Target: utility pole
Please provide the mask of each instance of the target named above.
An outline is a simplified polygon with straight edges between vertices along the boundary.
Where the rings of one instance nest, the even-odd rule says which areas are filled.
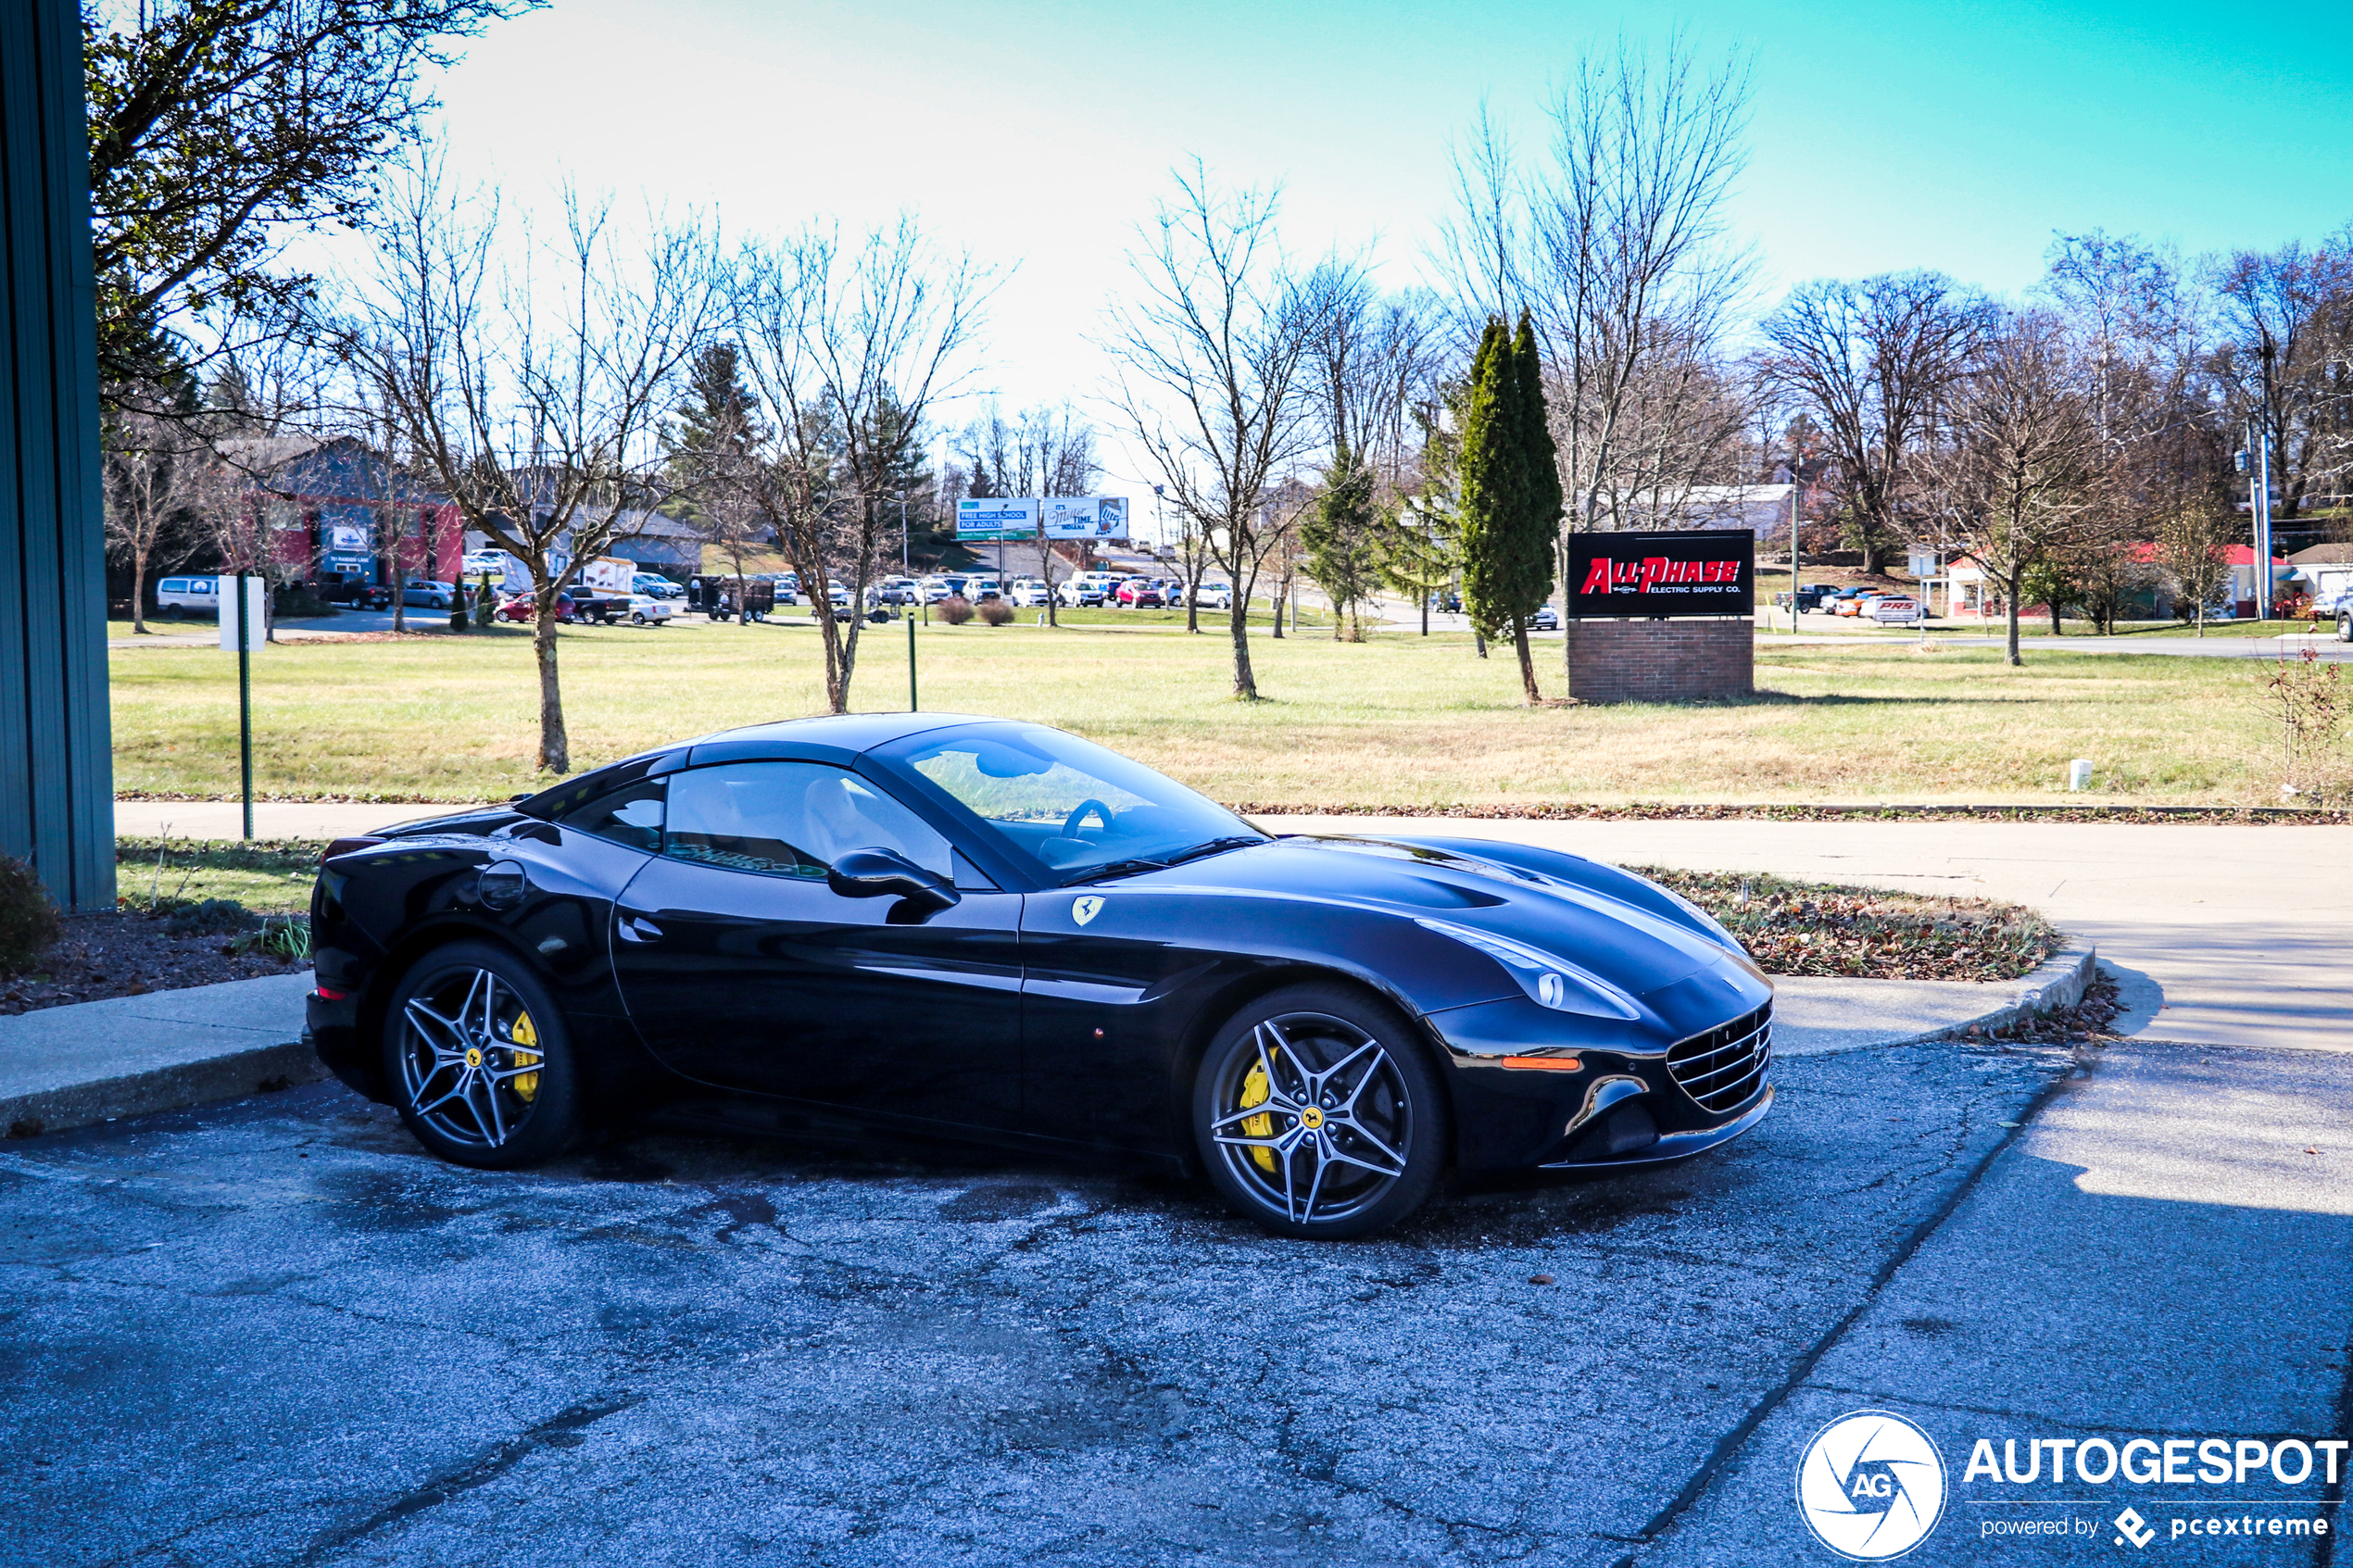
[[[1793,487],[1791,522],[1791,586],[1789,606],[1792,635],[1795,637],[1798,628],[1799,604],[1798,594],[1801,560],[1800,526],[1803,484],[1802,478],[1802,454],[1793,439],[1791,450],[1791,468]]]

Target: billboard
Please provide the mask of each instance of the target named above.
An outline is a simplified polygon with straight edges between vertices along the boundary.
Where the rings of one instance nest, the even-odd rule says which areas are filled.
[[[1645,533],[1579,533],[1568,537],[1568,616],[1572,619],[1644,619],[1754,614],[1755,600],[1755,532],[1745,529]]]
[[[1126,497],[1094,496],[1087,497],[1047,497],[1041,502],[1044,531],[1049,538],[1100,541],[1125,540],[1129,537],[1129,503]]]
[[[1024,540],[1038,536],[1039,503],[1036,497],[1014,498],[968,498],[958,502],[956,535],[960,541]]]

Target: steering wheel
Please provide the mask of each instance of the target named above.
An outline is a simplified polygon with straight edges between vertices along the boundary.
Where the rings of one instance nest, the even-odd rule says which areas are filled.
[[[1076,806],[1065,819],[1061,830],[1061,836],[1076,840],[1080,824],[1090,811],[1096,815],[1105,833],[1109,833],[1114,826],[1111,809],[1102,801],[1090,797]]]

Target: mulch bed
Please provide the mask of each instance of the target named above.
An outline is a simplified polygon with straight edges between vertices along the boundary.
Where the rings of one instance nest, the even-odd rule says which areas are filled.
[[[128,912],[65,916],[63,936],[46,951],[34,972],[0,979],[0,1015],[13,1015],[55,1006],[292,972],[308,966],[259,950],[231,954],[233,935],[173,935],[164,918]]]
[[[1987,899],[1946,897],[1791,881],[1757,873],[1689,872],[1652,867],[1629,867],[1696,904],[1727,928],[1768,972],[1790,976],[2002,982],[2028,975],[2064,945],[2063,935],[2038,914],[2022,907]]]

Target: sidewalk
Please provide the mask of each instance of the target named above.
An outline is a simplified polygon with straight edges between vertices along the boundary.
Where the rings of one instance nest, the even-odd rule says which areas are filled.
[[[306,972],[77,1004],[0,1018],[0,1135],[20,1136],[227,1098],[317,1080],[324,1075],[313,1054],[299,1043],[311,972]]]

